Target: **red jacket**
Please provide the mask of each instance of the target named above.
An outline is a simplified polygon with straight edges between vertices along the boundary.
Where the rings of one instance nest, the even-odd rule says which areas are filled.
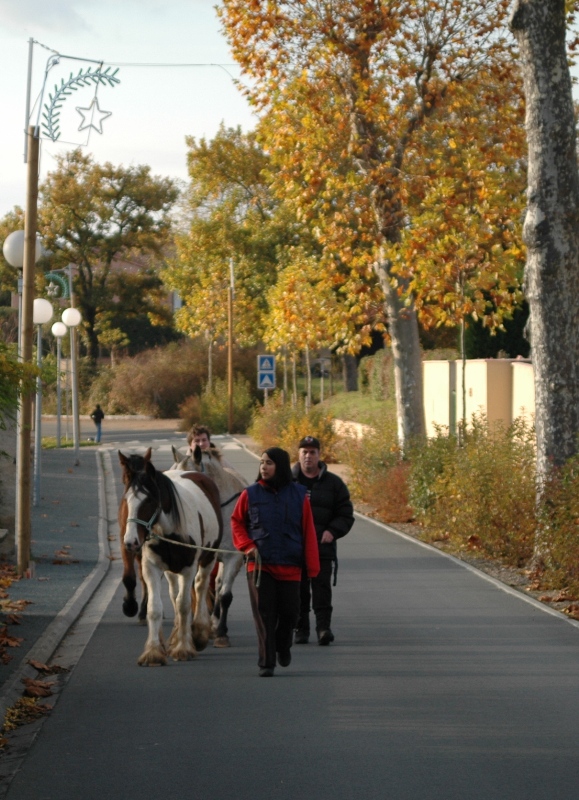
[[[320,570],[319,551],[309,498],[305,497],[303,505],[302,516],[302,528],[304,544],[304,559],[308,577],[316,577]],[[238,500],[231,517],[232,535],[234,546],[244,553],[252,550],[256,547],[255,542],[248,536],[248,510],[249,506],[247,490],[244,490]],[[278,580],[301,580],[301,567],[289,565],[262,564],[262,570],[268,572]],[[247,567],[249,572],[255,571],[255,561],[249,561]],[[268,487],[265,482],[260,481],[261,485]]]

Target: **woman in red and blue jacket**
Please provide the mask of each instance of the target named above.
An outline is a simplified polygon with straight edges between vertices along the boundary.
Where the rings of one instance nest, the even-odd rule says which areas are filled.
[[[259,676],[272,677],[276,663],[284,667],[290,664],[293,632],[299,613],[301,572],[304,565],[309,577],[315,577],[320,569],[317,539],[310,504],[304,487],[294,482],[288,453],[281,448],[271,447],[264,451],[260,460],[258,480],[241,493],[231,518],[234,546],[248,557],[247,571],[251,606],[258,637],[258,656]],[[260,555],[261,567],[259,586],[255,582],[255,551]]]

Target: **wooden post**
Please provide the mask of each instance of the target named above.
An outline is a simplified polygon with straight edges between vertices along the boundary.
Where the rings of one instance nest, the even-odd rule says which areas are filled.
[[[233,433],[233,289],[231,285],[228,290],[228,367],[227,371],[228,375],[228,432]]]
[[[33,312],[37,219],[39,150],[39,140],[34,126],[29,126],[28,131],[28,162],[23,271],[22,320],[21,342],[22,346],[22,363],[32,364],[33,330]],[[31,462],[32,392],[27,388],[20,396],[20,423],[17,446],[17,461],[18,495],[16,529],[17,551],[17,569],[19,576],[26,576],[30,565],[31,525]]]

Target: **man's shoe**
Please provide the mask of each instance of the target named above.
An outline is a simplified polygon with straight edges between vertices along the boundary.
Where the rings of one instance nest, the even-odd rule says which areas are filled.
[[[288,667],[291,662],[292,657],[290,649],[289,651],[283,653],[278,651],[277,656],[277,661],[280,667]]]
[[[331,629],[326,629],[318,632],[318,644],[322,646],[327,646],[334,641],[334,636]]]
[[[302,630],[296,629],[294,633],[294,644],[305,644],[309,642],[309,632]]]
[[[259,671],[259,676],[262,677],[273,677],[274,675],[274,669],[272,668],[261,668]]]

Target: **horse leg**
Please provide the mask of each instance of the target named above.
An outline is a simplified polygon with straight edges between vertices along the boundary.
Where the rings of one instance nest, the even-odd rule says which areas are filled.
[[[240,569],[243,562],[243,556],[237,554],[224,556],[221,585],[218,597],[219,608],[220,612],[214,642],[214,647],[224,648],[230,646],[229,638],[227,634],[228,630],[227,625],[228,611],[232,601],[232,589],[233,583]]]
[[[149,558],[144,553],[141,564],[143,576],[148,588],[148,604],[147,613],[148,635],[144,650],[138,660],[138,665],[145,666],[166,665],[167,661],[165,650],[161,640],[161,627],[163,614],[161,592],[161,570],[150,562]]]
[[[178,611],[177,600],[179,588],[177,574],[168,571],[164,573],[169,585],[169,594],[174,613],[174,622],[172,631],[167,642],[167,648],[170,650],[175,644],[177,640],[177,623]]]
[[[122,609],[125,616],[132,617],[136,615],[139,609],[135,595],[136,582],[135,556],[134,552],[128,551],[124,545],[124,539],[126,523],[128,515],[126,500],[123,498],[120,506],[118,515],[120,538],[121,552],[123,563],[123,571],[122,582],[126,590],[123,600]]]
[[[147,606],[148,594],[147,585],[144,579],[142,571],[141,555],[140,553],[135,557],[139,565],[139,572],[141,587],[141,603],[139,607],[138,620],[140,625],[145,625],[147,618]]]
[[[185,661],[193,658],[197,655],[193,642],[191,630],[191,609],[190,600],[193,577],[193,566],[184,568],[177,576],[171,575],[170,583],[174,577],[178,588],[174,603],[175,613],[175,620],[170,639],[169,655],[176,661]]]
[[[199,651],[205,649],[211,636],[211,626],[209,612],[207,605],[207,595],[210,577],[214,564],[214,556],[212,553],[202,552],[199,558],[195,580],[195,609],[192,629],[194,646]]]

